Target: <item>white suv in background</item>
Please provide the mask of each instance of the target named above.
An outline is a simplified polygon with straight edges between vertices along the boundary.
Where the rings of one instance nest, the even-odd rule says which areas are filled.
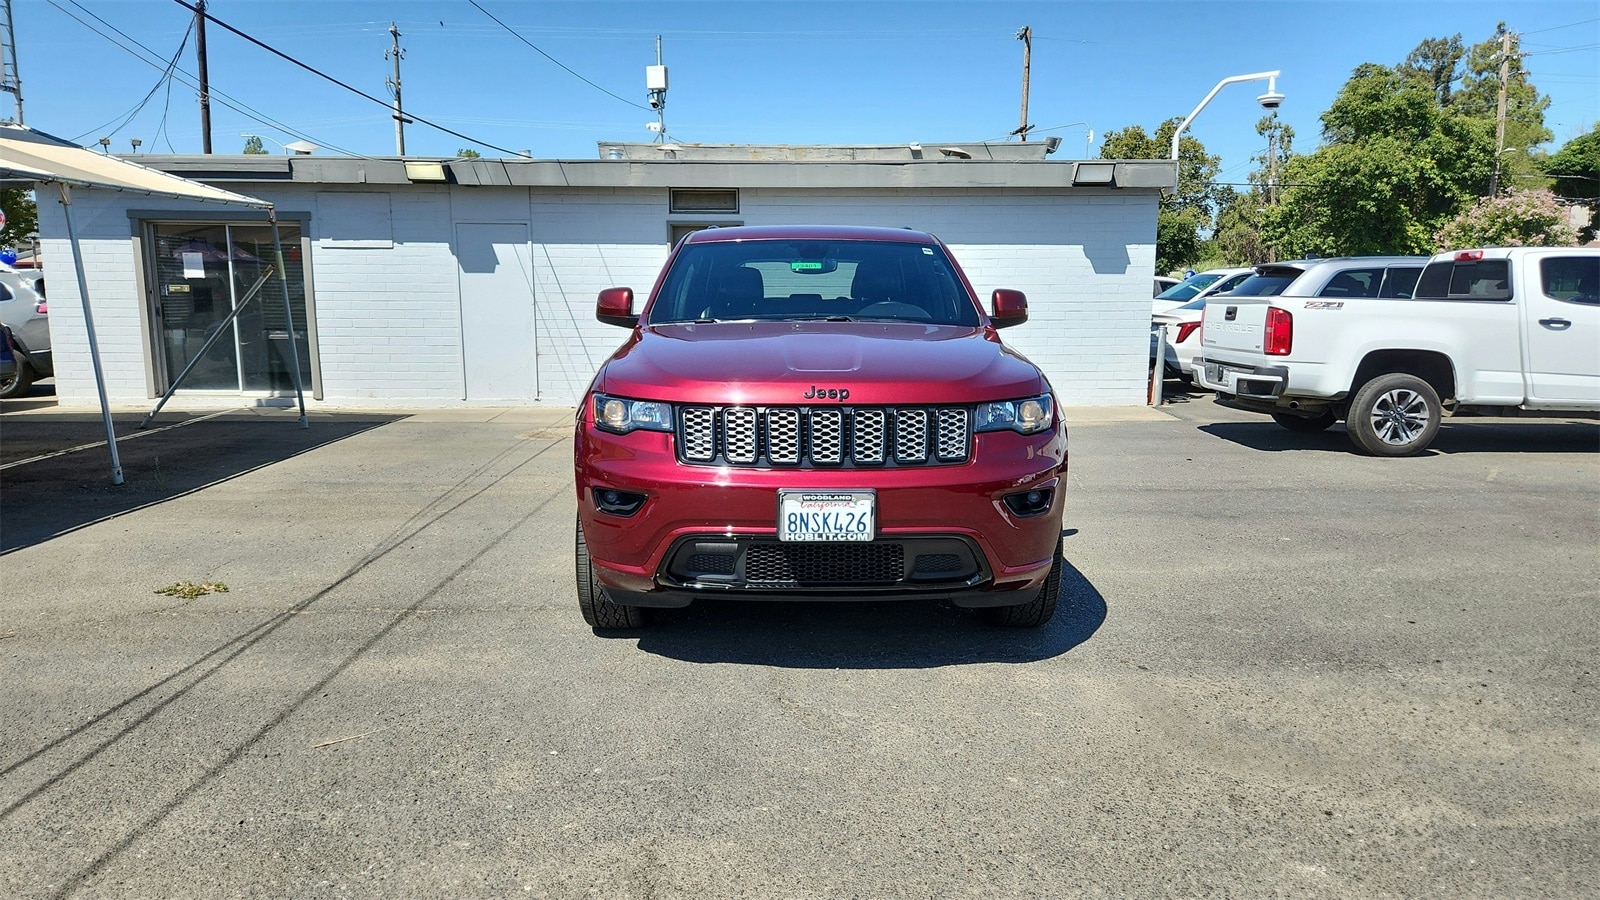
[[[37,273],[15,270],[8,266],[0,266],[0,322],[9,327],[13,335],[13,347],[16,358],[16,370],[11,375],[0,377],[0,399],[9,399],[26,395],[34,380],[54,375],[46,300],[35,288],[36,284],[42,286],[42,279]]]

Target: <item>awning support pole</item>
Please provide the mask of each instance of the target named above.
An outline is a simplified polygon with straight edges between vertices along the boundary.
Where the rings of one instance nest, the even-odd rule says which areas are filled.
[[[300,413],[299,419],[302,429],[308,429],[309,425],[304,401],[302,381],[300,375],[297,341],[287,281],[287,277],[275,207],[269,206],[267,210],[273,236],[276,266],[280,274],[286,324],[291,355],[291,371]]]
[[[58,181],[57,186],[61,196],[69,240],[72,250],[91,359],[97,387],[112,468],[112,484],[123,485],[124,479],[105,385],[105,381],[90,304],[82,253],[73,222],[70,189],[67,184]]]
[[[225,334],[232,337],[231,325],[260,291],[273,273],[273,268],[268,266],[225,319],[216,325],[211,334],[172,383],[149,414],[142,420],[138,427],[142,429],[146,428],[167,402],[176,392],[189,374],[204,357],[211,347]]]

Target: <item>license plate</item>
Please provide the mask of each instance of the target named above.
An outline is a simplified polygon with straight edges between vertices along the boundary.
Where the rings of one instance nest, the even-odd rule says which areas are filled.
[[[875,536],[875,492],[871,490],[827,491],[779,490],[778,495],[778,513],[777,531],[780,542],[872,541]]]
[[[1230,389],[1234,386],[1229,376],[1237,374],[1235,370],[1231,370],[1221,365],[1209,365],[1205,368],[1208,383],[1219,385]]]

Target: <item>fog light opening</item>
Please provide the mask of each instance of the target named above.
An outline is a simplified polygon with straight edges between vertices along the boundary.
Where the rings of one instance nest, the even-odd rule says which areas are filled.
[[[1020,517],[1033,517],[1047,512],[1052,507],[1054,488],[1041,488],[1011,494],[1004,497],[1003,501],[1012,513]]]
[[[601,512],[622,517],[632,516],[640,510],[647,498],[646,494],[624,491],[612,488],[594,487],[591,492],[596,506]]]

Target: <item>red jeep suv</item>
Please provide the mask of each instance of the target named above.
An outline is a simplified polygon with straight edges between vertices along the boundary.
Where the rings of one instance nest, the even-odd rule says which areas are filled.
[[[996,330],[1026,321],[1026,299],[1020,292],[996,289],[987,315],[945,245],[934,236],[909,230],[854,227],[734,227],[696,231],[676,246],[641,313],[633,314],[633,290],[613,287],[599,294],[597,318],[633,330],[628,340],[599,369],[576,416],[575,459],[577,501],[576,576],[581,613],[594,628],[639,627],[646,607],[682,607],[698,597],[751,600],[947,600],[961,607],[986,607],[1000,625],[1039,627],[1053,616],[1061,581],[1061,530],[1068,441],[1050,385],[1037,367],[1001,342]]]

